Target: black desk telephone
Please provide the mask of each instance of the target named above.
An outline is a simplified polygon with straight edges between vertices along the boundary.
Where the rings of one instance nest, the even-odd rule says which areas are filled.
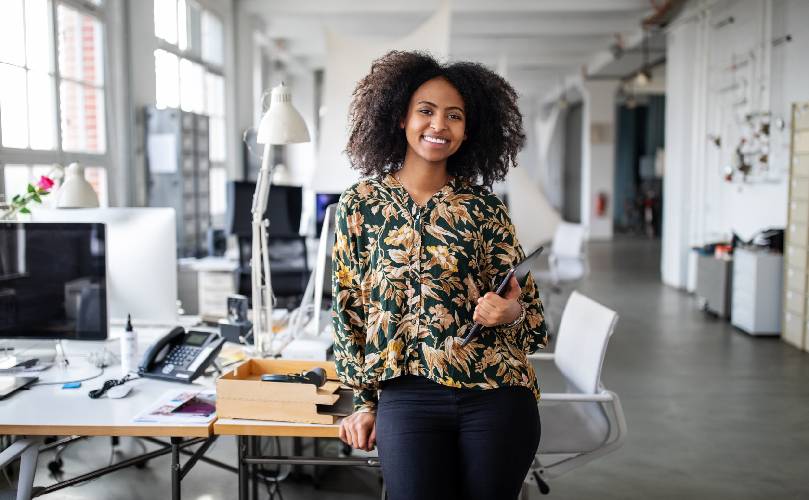
[[[215,359],[226,340],[215,332],[193,331],[186,332],[182,327],[177,327],[150,346],[146,352],[138,369],[138,373],[143,377],[155,378],[189,383],[201,375],[204,371]]]

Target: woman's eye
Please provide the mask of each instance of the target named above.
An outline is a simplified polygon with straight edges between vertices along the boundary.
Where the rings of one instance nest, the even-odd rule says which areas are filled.
[[[462,120],[463,117],[460,115],[455,114],[451,114],[450,116],[449,114],[450,119],[457,120]]]
[[[426,115],[427,115],[431,114],[431,110],[427,109],[423,109],[419,110],[419,113]]]

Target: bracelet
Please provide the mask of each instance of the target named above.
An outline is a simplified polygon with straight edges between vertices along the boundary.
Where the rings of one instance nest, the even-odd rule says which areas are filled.
[[[525,320],[526,314],[526,309],[524,305],[520,303],[521,310],[520,313],[516,319],[510,323],[502,325],[505,328],[511,328],[516,326],[520,324]]]

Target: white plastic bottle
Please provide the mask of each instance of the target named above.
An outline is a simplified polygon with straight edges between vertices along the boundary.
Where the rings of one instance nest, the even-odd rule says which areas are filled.
[[[133,329],[130,315],[128,315],[125,330],[120,340],[121,346],[121,370],[123,375],[124,375],[137,370],[138,361],[137,334]]]

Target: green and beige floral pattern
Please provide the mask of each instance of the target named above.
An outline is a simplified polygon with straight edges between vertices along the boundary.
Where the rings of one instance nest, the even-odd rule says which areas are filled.
[[[365,179],[344,192],[338,204],[336,238],[333,253],[333,321],[335,329],[335,362],[340,379],[354,390],[354,410],[372,411],[376,408],[378,382],[406,374],[420,375],[447,386],[486,389],[513,385],[529,387],[540,398],[536,375],[526,355],[547,345],[547,333],[536,285],[530,274],[519,299],[526,309],[525,321],[512,327],[485,328],[479,337],[463,348],[459,342],[473,323],[472,318],[477,299],[491,289],[524,254],[515,237],[515,231],[503,202],[485,188],[453,179],[421,208],[392,175],[379,179]]]

